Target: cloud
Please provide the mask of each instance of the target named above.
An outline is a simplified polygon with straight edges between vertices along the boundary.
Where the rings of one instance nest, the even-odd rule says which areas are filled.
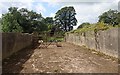
[[[63,0],[34,0],[37,2],[49,2],[53,3],[57,2],[61,2]]]
[[[46,11],[45,7],[41,4],[40,3],[34,4],[36,2],[1,2],[0,4],[0,8],[3,8],[1,9],[0,10],[1,12],[0,13],[4,14],[4,13],[8,12],[8,8],[11,7],[18,7],[19,9],[23,8],[27,8],[29,10],[33,10],[37,12],[38,13],[42,13],[46,12]]]
[[[40,2],[50,2],[54,3],[57,2],[113,2],[113,0],[35,0],[33,1]]]
[[[51,13],[50,16],[50,17],[54,17],[55,15],[55,13]]]
[[[76,27],[80,25],[81,23],[85,22],[96,23],[98,20],[98,16],[102,14],[104,12],[108,11],[109,9],[113,9],[117,10],[118,8],[118,0],[117,0],[113,2],[91,2],[81,3],[83,2],[77,3],[71,3],[67,4],[69,3],[64,3],[61,7],[61,8],[67,6],[73,6],[75,9],[77,14],[76,17],[78,21],[78,23]]]
[[[41,11],[42,15],[45,11],[46,13],[46,11],[45,7],[41,4],[40,3],[34,6],[33,7],[34,10],[38,13],[40,13]]]
[[[31,5],[32,7],[32,4],[28,2],[29,3],[22,2],[24,3],[20,2],[3,2],[1,3],[0,4],[1,9],[2,7],[1,11],[3,14],[7,12],[8,12],[8,8],[11,7],[18,7],[19,9],[22,8],[28,8],[26,9],[31,10],[32,9]]]
[[[113,2],[113,0],[0,0],[2,2]]]
[[[0,14],[0,19],[2,16],[2,14]]]
[[[34,2],[34,0],[0,0],[0,2],[24,2],[22,3],[30,2]]]
[[[45,12],[49,11],[47,10],[48,8],[44,6],[44,3],[48,3],[49,8],[52,10],[54,10],[54,8],[60,6],[58,7],[61,7],[56,10],[54,11],[56,11],[62,8],[62,7],[69,6],[74,6],[75,9],[77,14],[76,17],[78,21],[78,25],[77,26],[84,22],[87,22],[94,23],[98,21],[98,16],[102,14],[104,12],[109,10],[110,9],[118,9],[118,1],[120,0],[1,0],[0,3],[1,1],[0,5],[0,9],[1,7],[2,9],[1,13],[3,13],[7,12],[7,9],[11,6],[16,6],[20,8],[27,8],[29,10],[33,10],[39,13],[42,13],[43,16],[46,16]],[[52,17],[56,16],[55,15],[55,13],[51,11],[50,10],[48,14]],[[33,4],[36,3],[38,4]]]

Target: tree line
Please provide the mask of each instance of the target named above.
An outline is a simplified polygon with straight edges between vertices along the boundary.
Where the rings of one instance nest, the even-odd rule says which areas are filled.
[[[70,6],[71,7],[65,7],[59,10],[58,9],[58,13],[57,11],[56,14],[54,18],[56,20],[53,20],[53,17],[48,17],[44,18],[41,13],[34,12],[32,9],[31,11],[25,8],[18,9],[17,7],[12,7],[8,8],[8,12],[4,14],[2,14],[1,23],[3,33],[4,32],[15,32],[30,33],[36,32],[40,33],[38,32],[50,31],[52,30],[53,31],[57,30],[65,32],[69,31],[73,29],[73,25],[74,27],[77,23],[77,18],[76,20],[75,15],[76,15],[74,7]]]
[[[34,31],[38,31],[36,32],[43,31],[47,30],[47,25],[43,22],[45,22],[47,18],[45,20],[42,16],[42,15],[37,13],[33,11],[29,11],[28,9],[24,8],[19,9],[16,7],[11,7],[7,10],[9,10],[7,13],[2,15],[1,26],[2,24],[2,31],[5,32],[19,32],[28,33],[32,33]],[[52,20],[52,18],[49,19]]]
[[[55,13],[55,17],[48,17],[44,18],[41,13],[34,12],[33,10],[29,10],[25,8],[18,9],[17,7],[12,7],[8,8],[8,12],[4,14],[2,14],[2,18],[0,18],[0,24],[2,27],[2,32],[16,32],[29,33],[38,32],[38,33],[46,31],[58,32],[62,31],[60,32],[67,32],[73,30],[73,26],[76,26],[77,24],[77,20],[75,16],[76,14],[76,12],[73,6],[68,6],[70,7],[64,7],[59,10]],[[110,8],[110,10],[101,14],[98,18],[99,18],[98,22],[102,22],[108,25],[110,25],[115,26],[120,24],[120,12],[116,10],[111,10]],[[77,29],[82,28],[87,25],[90,25],[90,23],[88,22],[84,23],[83,23],[77,27],[79,28]]]

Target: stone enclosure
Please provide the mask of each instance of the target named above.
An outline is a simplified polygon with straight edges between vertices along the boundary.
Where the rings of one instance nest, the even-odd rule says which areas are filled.
[[[120,29],[120,28],[111,28],[113,29],[104,30],[96,31],[98,32],[93,31],[89,31],[81,33],[67,33],[65,36],[65,41],[71,43],[76,44],[74,45],[86,46],[88,48],[93,49],[97,51],[99,51],[107,55],[114,56],[112,57],[117,57],[118,59],[119,49],[119,45],[120,37],[117,35],[120,35],[119,31]],[[0,45],[2,49],[2,59],[3,59],[10,56],[11,55],[16,52],[22,49],[32,45],[33,43],[33,38],[32,34],[15,33],[14,33],[1,33],[1,35],[0,35],[2,39],[1,41],[3,42],[1,44],[3,45]]]
[[[119,31],[120,29],[120,28],[111,28],[113,29],[104,30],[96,31],[98,32],[93,31],[89,31],[81,33],[67,33],[65,37],[65,41],[71,43],[76,44],[74,45],[86,46],[88,48],[93,49],[97,51],[101,52],[107,55],[114,56],[112,57],[116,57],[118,58],[119,49],[119,45],[120,37],[117,35],[120,35]]]

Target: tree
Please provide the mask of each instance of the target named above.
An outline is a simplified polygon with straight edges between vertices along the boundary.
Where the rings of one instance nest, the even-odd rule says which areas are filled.
[[[44,19],[41,14],[39,14],[33,11],[30,11],[24,8],[20,9],[19,11],[21,14],[22,19],[21,19],[19,23],[20,23],[23,28],[24,32],[26,32],[31,33],[35,31],[38,32],[43,31],[42,26],[44,28],[42,21]]]
[[[118,11],[116,10],[110,10],[106,12],[105,12],[101,15],[99,17],[99,22],[103,22],[107,24],[114,25],[112,26],[117,25],[120,23],[119,18],[120,16]]]
[[[46,17],[45,19],[44,17],[44,22],[47,26],[48,27],[48,31],[51,30],[54,25],[54,22],[53,17]]]
[[[118,12],[116,21],[119,25],[120,23],[120,12]]]
[[[90,25],[90,23],[86,22],[84,23],[83,23],[80,25],[79,25],[77,29],[82,28],[87,25]]]
[[[72,30],[74,25],[75,27],[77,23],[77,19],[75,17],[76,13],[74,7],[70,6],[69,7],[65,7],[60,10],[58,10],[55,16],[55,23],[58,27],[67,32],[68,31]]]
[[[24,8],[22,8],[18,10],[18,8],[14,7],[10,7],[8,13],[2,15],[2,22],[1,20],[2,27],[2,31],[5,32],[18,32],[31,33],[35,31],[36,32],[40,32],[46,30],[47,26],[43,21],[44,17],[43,19],[42,15],[37,13],[33,11],[30,11]]]
[[[19,10],[18,11],[21,15],[21,19],[18,20],[20,21],[18,21],[20,25],[23,29],[23,32],[28,33],[32,32],[32,30],[30,20],[28,13],[29,12],[26,8],[22,8]]]
[[[17,8],[13,7],[9,8],[9,9],[8,13],[2,15],[2,22],[1,20],[2,27],[2,31],[5,32],[22,32],[23,31],[22,28],[18,22],[18,18],[20,17],[20,13],[18,11],[17,13]]]
[[[54,23],[53,18],[54,17],[47,17],[43,20],[45,20],[46,24],[53,24]]]

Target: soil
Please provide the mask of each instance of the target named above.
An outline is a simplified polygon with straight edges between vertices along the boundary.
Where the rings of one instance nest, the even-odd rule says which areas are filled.
[[[118,71],[118,64],[117,60],[113,60],[104,56],[97,54],[97,52],[93,51],[90,50],[82,46],[78,46],[71,44],[63,42],[61,42],[60,47],[58,47],[54,44],[50,45],[46,48],[38,48],[38,47],[34,49],[29,48],[27,49],[22,50],[14,54],[10,57],[4,60],[3,61],[3,73],[117,73]]]

